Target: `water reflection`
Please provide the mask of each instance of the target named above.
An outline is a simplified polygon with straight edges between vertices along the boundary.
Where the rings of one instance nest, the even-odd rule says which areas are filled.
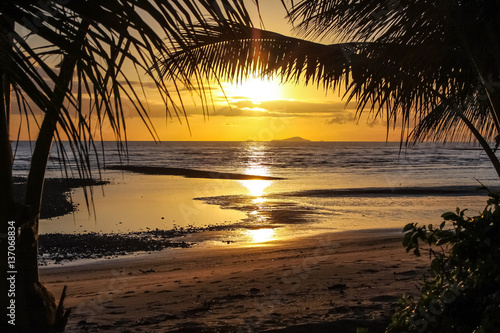
[[[262,243],[270,241],[274,238],[275,234],[275,230],[273,229],[257,229],[253,230],[248,230],[246,234],[251,237],[252,242],[255,243]]]
[[[265,189],[269,187],[272,183],[272,181],[268,180],[242,180],[240,181],[239,181],[244,187],[248,189],[251,196],[258,197],[262,196],[265,192]],[[251,173],[255,170],[253,169],[249,168],[245,170],[245,174],[249,174],[258,175],[255,173]]]
[[[253,198],[251,200],[253,206],[253,210],[248,214],[249,218],[248,220],[254,225],[260,225],[268,223],[269,209],[266,197],[266,190],[274,182],[271,180],[243,180],[238,182],[249,191],[248,195]],[[249,175],[266,176],[270,176],[269,168],[267,167],[268,161],[266,146],[262,144],[253,143],[246,148],[247,158],[247,163],[243,172],[244,173]],[[251,242],[256,244],[267,242],[273,239],[275,235],[274,229],[266,228],[260,229],[251,229],[246,232],[246,235],[250,237]]]
[[[246,149],[248,155],[247,164],[243,172],[244,173],[249,175],[266,176],[270,176],[269,169],[265,164],[267,159],[265,145],[261,144],[253,144]],[[253,201],[255,205],[263,203],[267,200],[262,196],[265,194],[265,190],[274,182],[270,180],[241,180],[240,184],[247,188],[250,195],[254,197]]]
[[[255,206],[253,211],[250,213],[255,220],[260,221],[265,220],[264,216],[260,214],[264,209],[267,200],[264,196],[266,192],[265,191],[272,183],[274,181],[266,180],[243,180],[238,182],[249,191],[249,196],[252,196],[251,203]],[[244,171],[248,174],[259,175],[268,175],[260,169],[250,168],[250,167]],[[258,172],[260,173],[253,173]]]

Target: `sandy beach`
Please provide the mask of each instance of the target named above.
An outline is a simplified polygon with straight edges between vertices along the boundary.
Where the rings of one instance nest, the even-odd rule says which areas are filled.
[[[371,230],[320,234],[316,236],[276,241],[254,246],[239,246],[228,244],[177,249],[173,248],[154,253],[126,256],[115,259],[41,267],[41,279],[54,294],[59,295],[64,286],[68,287],[66,306],[73,309],[68,325],[68,332],[256,332],[268,331],[297,332],[356,332],[356,327],[370,327],[369,333],[383,331],[401,294],[415,294],[421,276],[428,266],[428,257],[417,258],[405,251],[401,244],[402,234],[397,230]]]

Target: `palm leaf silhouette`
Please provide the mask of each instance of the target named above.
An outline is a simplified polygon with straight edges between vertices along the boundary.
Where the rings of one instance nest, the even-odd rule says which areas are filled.
[[[166,115],[180,118],[185,116],[185,112],[178,100],[182,86],[196,86],[196,80],[179,72],[174,86],[159,78],[161,73],[157,60],[159,54],[168,55],[173,47],[179,50],[185,49],[195,35],[196,30],[210,25],[230,26],[232,22],[245,25],[251,24],[242,0],[96,0],[76,1],[54,0],[1,1],[0,9],[0,233],[7,234],[9,221],[16,221],[18,251],[17,255],[18,287],[17,308],[18,316],[16,329],[21,332],[46,332],[63,329],[68,314],[55,305],[54,297],[39,283],[37,261],[38,220],[46,166],[53,142],[57,143],[63,167],[69,163],[75,163],[80,178],[92,178],[91,160],[92,154],[99,161],[97,146],[106,125],[114,133],[119,151],[126,152],[126,118],[129,109],[137,113],[154,139],[158,138],[148,113],[147,97],[142,86],[143,80],[153,82],[166,106]],[[19,113],[26,124],[38,131],[32,155],[24,203],[14,203],[12,191],[12,171],[13,161],[11,125],[13,113]],[[7,262],[2,260],[2,287],[6,287]],[[1,321],[3,332],[11,329],[5,315]],[[7,306],[7,292],[2,294],[2,306]],[[0,248],[7,254],[7,244],[3,240]]]
[[[328,90],[341,90],[346,102],[356,101],[358,117],[367,111],[375,118],[383,118],[386,122],[388,130],[401,127],[401,141],[406,143],[424,140],[458,141],[476,139],[487,153],[500,177],[500,164],[488,142],[496,139],[500,128],[500,27],[500,4],[496,1],[462,1],[426,2],[391,1],[383,2],[369,0],[351,1],[302,0],[297,2],[284,1],[290,19],[301,38],[290,37],[241,25],[232,27],[230,31],[218,25],[198,29],[187,50],[175,50],[163,60],[163,76],[172,77],[179,71],[200,77],[223,77],[227,80],[240,81],[252,74],[276,76],[285,82],[304,82]],[[334,44],[324,44],[324,40],[333,40]]]

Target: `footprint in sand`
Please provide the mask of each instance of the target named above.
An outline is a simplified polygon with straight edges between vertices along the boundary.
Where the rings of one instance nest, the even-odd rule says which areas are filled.
[[[378,296],[376,296],[369,299],[370,301],[378,303],[382,303],[384,302],[389,303],[393,303],[399,300],[400,296],[382,295]]]

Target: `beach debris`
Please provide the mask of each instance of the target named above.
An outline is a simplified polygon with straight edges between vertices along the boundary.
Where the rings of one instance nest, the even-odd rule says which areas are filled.
[[[156,272],[157,271],[153,269],[145,270],[139,269],[140,272],[144,274]]]
[[[256,294],[260,293],[261,291],[260,289],[256,288],[252,288],[249,290],[249,294],[255,295]]]
[[[346,289],[347,289],[347,285],[346,284],[342,284],[338,283],[340,284],[334,284],[330,286],[326,287],[330,290],[338,291],[342,291]]]

